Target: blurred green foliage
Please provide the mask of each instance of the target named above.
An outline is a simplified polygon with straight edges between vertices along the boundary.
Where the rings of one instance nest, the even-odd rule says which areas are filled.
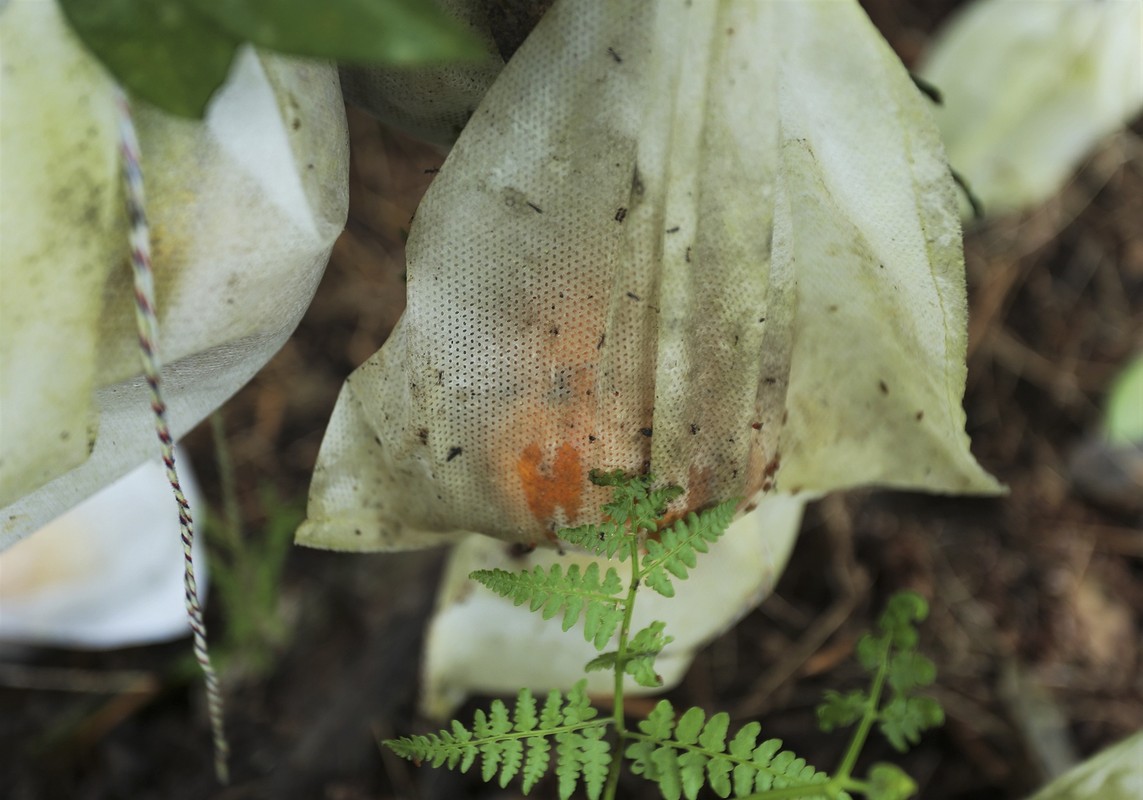
[[[195,0],[60,0],[62,9],[79,38],[129,91],[171,114],[201,119],[210,99],[226,78],[238,45],[247,42],[278,53],[341,61],[410,66],[479,58],[484,53],[480,44],[464,27],[425,0]]]

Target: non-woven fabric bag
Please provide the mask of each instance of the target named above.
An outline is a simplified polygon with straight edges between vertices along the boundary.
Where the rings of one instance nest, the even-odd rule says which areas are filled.
[[[935,115],[953,167],[963,175],[988,214],[1027,210],[1051,198],[1101,139],[1122,128],[1143,110],[1143,2],[1136,0],[1029,2],[1022,0],[976,0],[962,8],[937,35],[919,70],[944,96]]]
[[[53,2],[13,0],[0,8],[0,157],[0,466],[0,548],[28,534],[157,454],[154,425],[135,334],[133,294],[119,164],[112,80],[76,40]],[[347,213],[348,148],[344,111],[335,69],[329,63],[281,58],[243,49],[202,123],[174,118],[140,103],[135,105],[151,227],[164,389],[173,436],[181,436],[243,385],[279,349],[307,308]]]
[[[966,300],[955,189],[927,103],[856,2],[601,3],[567,0],[555,4],[501,74],[460,137],[416,215],[408,242],[408,308],[386,345],[346,381],[322,446],[299,543],[342,550],[394,550],[443,543],[471,530],[525,545],[545,541],[560,527],[596,520],[606,492],[588,481],[591,468],[647,471],[686,490],[672,508],[675,514],[737,496],[745,509],[764,492],[817,492],[869,483],[942,492],[996,492],[997,486],[968,453],[963,409]]]
[[[7,655],[33,645],[85,649],[110,649],[163,641],[191,634],[185,603],[184,567],[179,514],[161,459],[146,462],[0,554],[0,654]],[[177,450],[181,487],[192,508],[200,509],[201,495],[184,450]],[[199,592],[205,594],[209,575],[201,536],[194,540],[195,579]]]

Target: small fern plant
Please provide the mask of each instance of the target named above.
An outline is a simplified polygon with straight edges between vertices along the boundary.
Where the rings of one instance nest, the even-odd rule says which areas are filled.
[[[516,572],[481,569],[470,576],[495,592],[548,618],[560,615],[565,632],[583,618],[585,638],[603,653],[585,665],[585,671],[608,670],[614,674],[613,714],[602,717],[590,703],[583,680],[565,694],[552,690],[541,703],[528,689],[520,690],[513,708],[496,699],[488,712],[477,711],[470,727],[454,720],[449,729],[382,742],[396,754],[416,763],[467,771],[479,761],[483,780],[505,787],[519,775],[525,795],[554,767],[559,799],[569,800],[580,785],[589,800],[614,800],[624,759],[632,773],[654,783],[666,800],[696,800],[705,785],[715,796],[747,799],[822,798],[841,800],[858,794],[874,800],[903,800],[916,792],[916,784],[894,764],[875,764],[864,779],[852,776],[858,756],[875,724],[898,752],[917,742],[922,730],[943,723],[943,712],[935,700],[916,693],[935,679],[934,663],[917,652],[916,623],[928,614],[922,597],[908,591],[893,596],[878,621],[878,632],[864,636],[856,647],[859,660],[872,677],[869,689],[846,693],[828,692],[817,712],[820,726],[826,731],[857,724],[841,762],[833,773],[818,771],[774,739],[759,740],[760,724],[750,721],[729,737],[729,715],[690,708],[679,715],[668,700],[660,700],[648,717],[631,727],[624,712],[625,675],[647,688],[662,685],[653,661],[670,640],[661,621],[632,632],[632,611],[643,586],[671,598],[675,580],[685,580],[698,557],[725,533],[737,505],[733,500],[663,526],[667,504],[682,492],[678,487],[654,487],[651,477],[592,471],[592,482],[613,488],[613,499],[602,507],[604,523],[561,530],[558,538],[629,567],[626,587],[613,566],[601,575],[597,564]]]

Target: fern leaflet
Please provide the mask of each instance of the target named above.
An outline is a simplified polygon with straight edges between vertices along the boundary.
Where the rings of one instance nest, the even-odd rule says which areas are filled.
[[[581,776],[589,800],[598,800],[606,780],[612,756],[610,746],[603,738],[605,730],[601,725],[568,732],[557,734],[557,763],[556,770],[560,799],[567,800],[572,795]]]
[[[616,596],[623,588],[616,570],[609,568],[601,581],[599,564],[591,563],[582,573],[578,565],[572,564],[564,574],[559,564],[553,564],[546,572],[541,565],[530,571],[515,573],[500,569],[473,571],[471,577],[499,595],[512,599],[515,605],[529,604],[530,611],[540,611],[543,619],[550,619],[563,611],[562,627],[565,632],[575,625],[582,613],[584,617],[584,637],[601,650],[607,645],[622,621],[623,615],[620,598]]]
[[[520,692],[510,718],[508,707],[500,700],[494,701],[488,712],[477,710],[470,730],[454,720],[450,729],[433,734],[403,737],[385,742],[399,756],[418,763],[429,762],[435,767],[444,763],[465,773],[479,758],[483,780],[487,782],[499,776],[499,785],[504,788],[518,773],[523,775],[523,790],[526,794],[546,773],[549,765],[552,738],[557,742],[557,773],[562,800],[567,800],[581,777],[592,800],[598,798],[610,764],[610,747],[603,737],[611,720],[596,720],[597,713],[586,695],[586,681],[579,681],[564,699],[557,691],[550,692],[541,713],[537,718],[535,698],[527,688]]]
[[[572,528],[565,528],[557,532],[558,538],[583,549],[598,557],[614,558],[618,555],[620,561],[625,561],[629,554],[626,547],[628,533],[623,525],[614,521],[608,520],[599,525],[589,524]]]
[[[688,709],[676,722],[674,709],[668,701],[662,700],[646,720],[639,723],[640,733],[629,733],[635,741],[625,751],[633,772],[657,783],[666,800],[695,799],[703,785],[709,785],[719,797],[743,797],[761,791],[792,786],[811,786],[825,783],[829,778],[789,751],[781,750],[781,740],[772,739],[756,744],[760,726],[756,723],[748,723],[727,744],[728,716],[721,712],[707,719],[704,710],[697,708]]]
[[[662,678],[654,671],[654,661],[666,644],[673,641],[673,637],[663,635],[665,623],[657,621],[638,632],[630,639],[622,665],[623,672],[632,676],[638,685],[653,688],[662,686]],[[613,670],[617,668],[617,663],[619,659],[617,650],[601,654],[586,664],[584,668],[585,672]]]
[[[690,569],[696,565],[697,553],[708,553],[709,544],[715,542],[724,534],[734,515],[737,501],[731,500],[718,505],[698,515],[693,512],[661,532],[659,540],[647,539],[645,545],[647,552],[642,564],[643,576],[647,585],[665,597],[674,597],[674,587],[668,574],[680,579],[688,578]]]

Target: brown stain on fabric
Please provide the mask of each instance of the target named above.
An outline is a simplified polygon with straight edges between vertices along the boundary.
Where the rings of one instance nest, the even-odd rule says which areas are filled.
[[[531,443],[524,449],[516,463],[516,469],[529,509],[538,522],[545,526],[554,519],[557,509],[562,509],[569,523],[573,522],[579,515],[587,476],[578,450],[571,443],[565,442],[560,445],[551,459],[545,459],[543,450],[538,443]]]

